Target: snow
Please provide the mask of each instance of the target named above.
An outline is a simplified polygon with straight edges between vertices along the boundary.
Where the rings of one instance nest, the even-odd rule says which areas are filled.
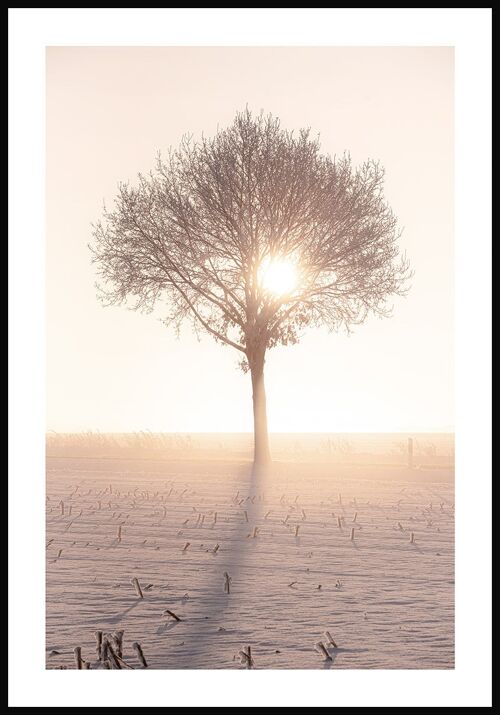
[[[246,660],[237,654],[250,645],[255,668],[444,669],[454,668],[454,478],[452,465],[414,469],[392,464],[278,462],[266,478],[253,479],[245,462],[215,459],[47,457],[47,668],[74,667],[73,648],[81,646],[83,659],[98,667],[94,631],[124,630],[124,660],[136,669],[141,667],[132,643],[140,643],[150,669],[246,668]],[[131,581],[136,576],[144,595],[140,599]],[[332,660],[314,646],[323,641]],[[328,630],[338,647],[329,646],[324,632]],[[230,594],[226,593],[224,572],[230,576]],[[168,608],[180,621],[165,613]]]

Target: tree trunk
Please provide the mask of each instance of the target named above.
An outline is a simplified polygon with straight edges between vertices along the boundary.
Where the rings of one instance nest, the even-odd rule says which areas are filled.
[[[267,466],[271,460],[269,445],[267,421],[266,399],[264,381],[264,351],[256,354],[250,362],[249,360],[252,381],[254,425],[254,470],[258,471]]]

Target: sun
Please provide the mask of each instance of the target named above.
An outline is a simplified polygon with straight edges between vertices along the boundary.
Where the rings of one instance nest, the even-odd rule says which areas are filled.
[[[296,266],[293,261],[286,259],[281,259],[275,258],[263,263],[260,270],[260,281],[263,288],[276,296],[283,296],[292,292],[297,285],[298,279]]]

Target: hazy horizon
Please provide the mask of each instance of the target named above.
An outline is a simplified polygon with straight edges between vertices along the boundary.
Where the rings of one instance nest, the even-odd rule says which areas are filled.
[[[452,428],[442,428],[444,429],[426,430],[409,430],[359,431],[354,430],[348,431],[310,431],[306,430],[298,431],[269,431],[269,435],[369,435],[426,435],[430,434],[441,435],[454,435],[456,431]],[[53,433],[58,434],[93,434],[112,435],[145,433],[154,434],[177,435],[181,434],[192,435],[245,435],[253,436],[252,430],[244,431],[233,431],[229,430],[221,431],[198,431],[194,430],[184,431],[157,431],[144,428],[139,430],[115,431],[107,431],[96,429],[85,429],[74,431],[60,431],[48,429],[45,434]]]

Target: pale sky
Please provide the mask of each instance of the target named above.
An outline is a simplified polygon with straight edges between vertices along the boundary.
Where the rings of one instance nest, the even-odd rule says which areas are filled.
[[[354,163],[378,158],[386,170],[386,196],[404,229],[401,244],[416,271],[408,297],[395,299],[393,318],[382,320],[372,317],[348,336],[315,329],[306,332],[299,345],[275,348],[266,355],[266,381],[269,429],[276,432],[451,431],[454,425],[453,382],[453,48],[129,48],[59,47],[47,51],[47,429],[59,431],[99,430],[120,432],[146,429],[171,432],[252,431],[251,379],[237,368],[238,353],[204,336],[199,343],[187,324],[179,339],[153,315],[143,315],[122,307],[104,308],[96,301],[95,270],[90,261],[91,223],[100,217],[104,200],[110,206],[119,181],[134,181],[138,172],[152,169],[157,151],[177,145],[184,133],[209,135],[232,122],[235,113],[247,107],[278,116],[287,130],[308,126],[321,137],[322,151],[332,154],[350,151]]]

